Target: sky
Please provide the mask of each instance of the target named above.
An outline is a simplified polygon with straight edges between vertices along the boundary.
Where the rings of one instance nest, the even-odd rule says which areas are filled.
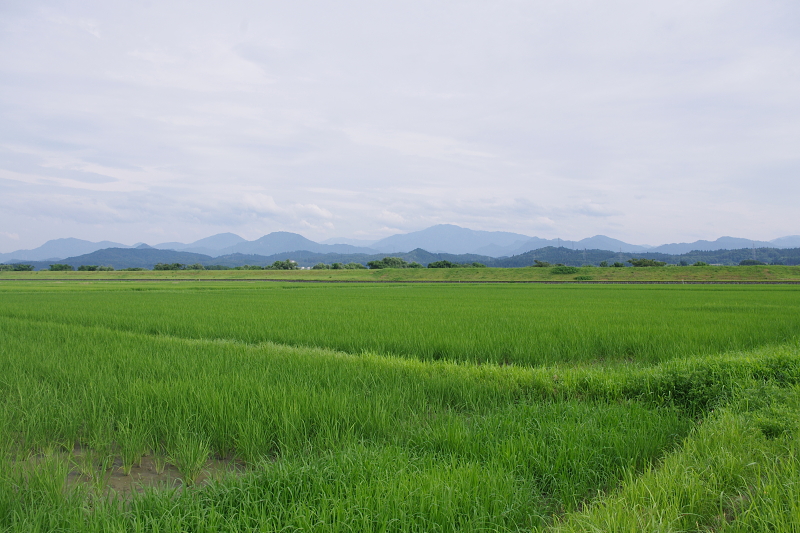
[[[292,231],[318,241],[334,237],[373,239],[447,223],[480,230],[509,231],[546,238],[578,239],[601,234],[642,245],[732,236],[765,240],[800,232],[800,1],[540,1],[536,0],[357,2],[350,1],[166,2],[6,0],[0,3],[0,253],[38,246],[50,239],[64,237],[132,243],[189,242],[228,230],[251,240],[273,231]]]

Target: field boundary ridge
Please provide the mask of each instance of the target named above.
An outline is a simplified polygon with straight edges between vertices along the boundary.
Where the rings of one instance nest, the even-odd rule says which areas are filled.
[[[0,281],[43,282],[145,282],[262,282],[340,284],[534,284],[557,285],[563,284],[582,285],[800,285],[800,280],[763,280],[759,281],[745,280],[360,280],[308,279],[256,278],[104,278],[42,278],[38,279],[24,278],[8,278],[0,277]]]

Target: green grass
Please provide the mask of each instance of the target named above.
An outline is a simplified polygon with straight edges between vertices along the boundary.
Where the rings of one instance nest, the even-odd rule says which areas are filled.
[[[800,353],[797,288],[785,287],[320,286],[217,284],[2,285],[0,298],[0,531],[800,531],[798,432],[800,428]],[[108,475],[128,470],[145,455],[179,468],[181,487],[150,487],[126,497],[108,493]],[[197,484],[210,459],[233,461],[244,469]]]
[[[137,284],[121,286],[84,286],[69,284],[30,288],[24,284],[1,287],[0,316],[19,317],[43,322],[100,326],[116,330],[197,339],[224,339],[247,343],[274,342],[298,346],[323,347],[356,353],[363,351],[435,359],[529,365],[557,363],[562,361],[652,363],[676,357],[722,352],[790,341],[800,333],[800,287],[788,286],[629,286],[361,285],[233,284],[209,283],[198,285]]]
[[[752,421],[765,415],[737,404],[723,408],[709,416],[692,438],[687,440],[681,450],[670,455],[656,468],[650,468],[642,475],[628,479],[618,491],[589,505],[585,510],[564,516],[547,531],[570,532],[605,531],[626,532],[651,531],[800,532],[800,449],[797,428],[800,418],[800,389],[796,385],[778,395],[783,400],[776,402],[761,389],[760,400],[771,403],[771,410],[782,411],[780,418],[785,430],[776,436]],[[752,382],[752,392],[760,387]]]
[[[253,347],[240,344],[161,338],[90,327],[43,324],[17,319],[1,319],[0,332],[9,342],[2,347],[4,429],[18,458],[32,452],[49,456],[56,450],[70,451],[76,442],[90,449],[106,431],[121,455],[132,428],[149,428],[190,485],[208,456],[238,456],[256,469],[238,482],[259,488],[262,477],[277,485],[274,496],[286,499],[289,486],[316,509],[330,497],[349,514],[368,504],[374,521],[394,507],[394,520],[406,513],[429,513],[425,506],[441,506],[440,515],[428,516],[421,524],[445,526],[455,517],[469,514],[473,504],[483,508],[479,523],[535,525],[546,515],[575,509],[584,500],[615,485],[629,470],[640,470],[680,440],[695,425],[692,419],[673,407],[598,391],[594,400],[574,400],[568,387],[555,396],[531,370],[437,364],[271,346]],[[307,519],[308,509],[294,509],[285,502],[288,524]],[[452,501],[438,501],[437,490],[449,493]],[[365,482],[372,483],[366,496],[358,491]],[[332,525],[336,514],[320,518]]]

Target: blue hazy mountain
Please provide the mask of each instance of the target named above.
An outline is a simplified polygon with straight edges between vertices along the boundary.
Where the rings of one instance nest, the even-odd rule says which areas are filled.
[[[384,252],[405,252],[419,247],[432,252],[458,254],[471,253],[495,257],[516,255],[533,250],[550,246],[578,249],[601,249],[628,252],[639,252],[648,250],[650,246],[640,245],[632,245],[616,239],[600,235],[578,241],[539,238],[516,233],[495,231],[494,232],[473,230],[449,224],[442,224],[412,233],[394,235],[373,243],[371,247]]]
[[[215,257],[232,254],[259,255],[265,256],[292,251],[303,250],[321,253],[375,253],[374,249],[346,244],[321,244],[310,240],[298,234],[289,232],[274,232],[253,241],[249,241],[233,233],[222,233],[187,244],[172,242],[157,244],[155,248],[203,254]]]
[[[232,247],[238,244],[248,242],[243,238],[233,233],[219,233],[218,234],[198,240],[188,244],[177,242],[168,242],[155,245],[154,248],[159,249],[181,251],[204,254],[212,256],[219,255],[218,251]]]
[[[577,241],[558,239],[545,239],[534,237],[522,243],[518,246],[510,247],[500,250],[492,250],[496,254],[491,254],[488,249],[482,248],[480,253],[484,253],[496,257],[518,255],[531,251],[551,246],[556,247],[562,247],[575,250],[607,250],[619,252],[619,251],[631,253],[649,251],[652,247],[645,245],[633,245],[620,240],[611,238],[603,235],[597,235],[592,237],[582,239]]]
[[[407,252],[414,249],[420,248],[433,253],[449,253],[453,254],[474,253],[490,255],[477,250],[488,246],[490,250],[503,249],[519,245],[532,238],[525,235],[509,232],[472,230],[449,224],[440,224],[418,231],[405,234],[397,234],[380,240],[372,244],[371,248],[387,253],[398,252]]]
[[[319,242],[322,244],[346,244],[361,247],[371,247],[376,241],[376,239],[366,239],[344,238],[330,238]]]
[[[769,241],[774,247],[781,248],[800,248],[800,235],[793,235],[774,239]]]
[[[674,243],[657,246],[635,245],[605,236],[598,235],[576,241],[539,238],[518,233],[494,231],[480,231],[443,223],[420,231],[393,235],[377,241],[350,239],[329,239],[323,243],[312,241],[297,233],[285,232],[274,232],[253,241],[248,241],[233,233],[222,233],[189,243],[167,242],[154,245],[153,249],[178,251],[215,257],[233,254],[244,254],[266,256],[297,251],[320,253],[354,254],[358,253],[371,254],[380,253],[393,254],[406,253],[416,249],[423,249],[432,253],[467,254],[495,257],[512,256],[551,246],[579,250],[607,250],[626,253],[641,253],[648,252],[672,254],[682,254],[697,250],[703,251],[730,250],[746,248],[777,248],[784,249],[800,247],[800,236],[796,235],[777,238],[770,241],[759,241],[730,237],[722,237],[713,241],[701,240],[690,243]],[[74,238],[53,239],[38,248],[0,254],[0,263],[34,261],[56,261],[60,259],[79,256],[108,248],[124,249],[140,246],[143,242],[131,246],[109,241],[93,242]]]
[[[320,244],[295,233],[279,231],[281,232],[273,232],[254,241],[245,241],[217,251],[218,256],[238,253],[243,254],[253,254],[267,256],[280,253],[303,250],[320,253],[376,253],[375,249],[344,244]]]
[[[28,250],[18,250],[10,253],[0,254],[0,262],[15,261],[41,261],[58,259],[71,256],[87,254],[99,250],[109,248],[129,248],[129,246],[115,242],[107,241],[93,242],[75,238],[60,238],[47,241],[44,245]]]
[[[583,239],[576,242],[575,250],[588,249],[598,249],[616,251],[622,250],[624,252],[644,252],[650,250],[652,247],[648,245],[636,245],[627,243],[620,240],[602,235],[597,235],[592,237]]]
[[[88,254],[60,259],[59,263],[72,265],[76,269],[82,265],[112,266],[117,269],[136,267],[151,269],[158,263],[173,263],[192,264],[210,261],[213,259],[207,255],[181,251],[156,249],[145,244],[142,244],[136,247],[116,248],[108,248],[94,251]],[[48,262],[32,262],[37,270],[49,268]]]
[[[713,241],[700,240],[690,243],[678,243],[666,244],[651,248],[649,251],[653,252],[669,254],[682,254],[694,251],[702,251],[731,250],[747,248],[787,248],[792,246],[780,246],[773,242],[761,241],[755,241],[747,239],[730,237],[721,237]],[[786,238],[788,243],[792,237],[785,237],[774,241],[780,241]]]
[[[393,254],[408,261],[416,261],[424,265],[434,261],[445,260],[456,263],[480,262],[490,267],[526,267],[539,260],[576,266],[587,264],[599,265],[601,261],[611,262],[618,261],[625,262],[627,258],[638,257],[676,264],[680,261],[691,264],[698,261],[714,264],[735,265],[744,259],[751,259],[754,251],[757,255],[757,259],[770,264],[800,265],[800,248],[779,249],[771,248],[705,251],[696,251],[680,255],[646,252],[633,254],[604,250],[574,250],[563,247],[546,247],[510,257],[495,258],[473,254],[460,254],[432,253],[419,249]],[[82,265],[112,266],[117,269],[135,267],[152,268],[157,263],[180,263],[187,265],[198,263],[207,267],[218,265],[229,267],[247,265],[267,266],[278,260],[292,259],[301,266],[308,267],[320,262],[330,264],[336,262],[344,263],[357,262],[366,265],[369,261],[382,259],[386,253],[371,254],[355,253],[349,254],[321,253],[306,251],[285,252],[268,256],[237,253],[213,258],[206,255],[170,250],[161,250],[144,245],[134,248],[112,248],[96,251],[85,255],[62,259],[57,262],[77,268]],[[37,270],[47,269],[51,261],[28,261]]]

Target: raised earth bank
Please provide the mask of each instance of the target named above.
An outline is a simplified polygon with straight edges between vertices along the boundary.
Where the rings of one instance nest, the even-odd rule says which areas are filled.
[[[587,282],[598,281],[624,282],[635,281],[703,282],[720,281],[765,282],[800,282],[800,266],[765,265],[761,266],[712,266],[688,266],[603,268],[599,267],[575,267],[567,273],[559,273],[553,267],[489,268],[439,268],[359,270],[208,270],[81,272],[38,271],[26,272],[0,271],[0,280],[134,280],[138,279],[157,280],[202,280],[229,279],[323,281],[474,281],[482,282],[507,281]]]

